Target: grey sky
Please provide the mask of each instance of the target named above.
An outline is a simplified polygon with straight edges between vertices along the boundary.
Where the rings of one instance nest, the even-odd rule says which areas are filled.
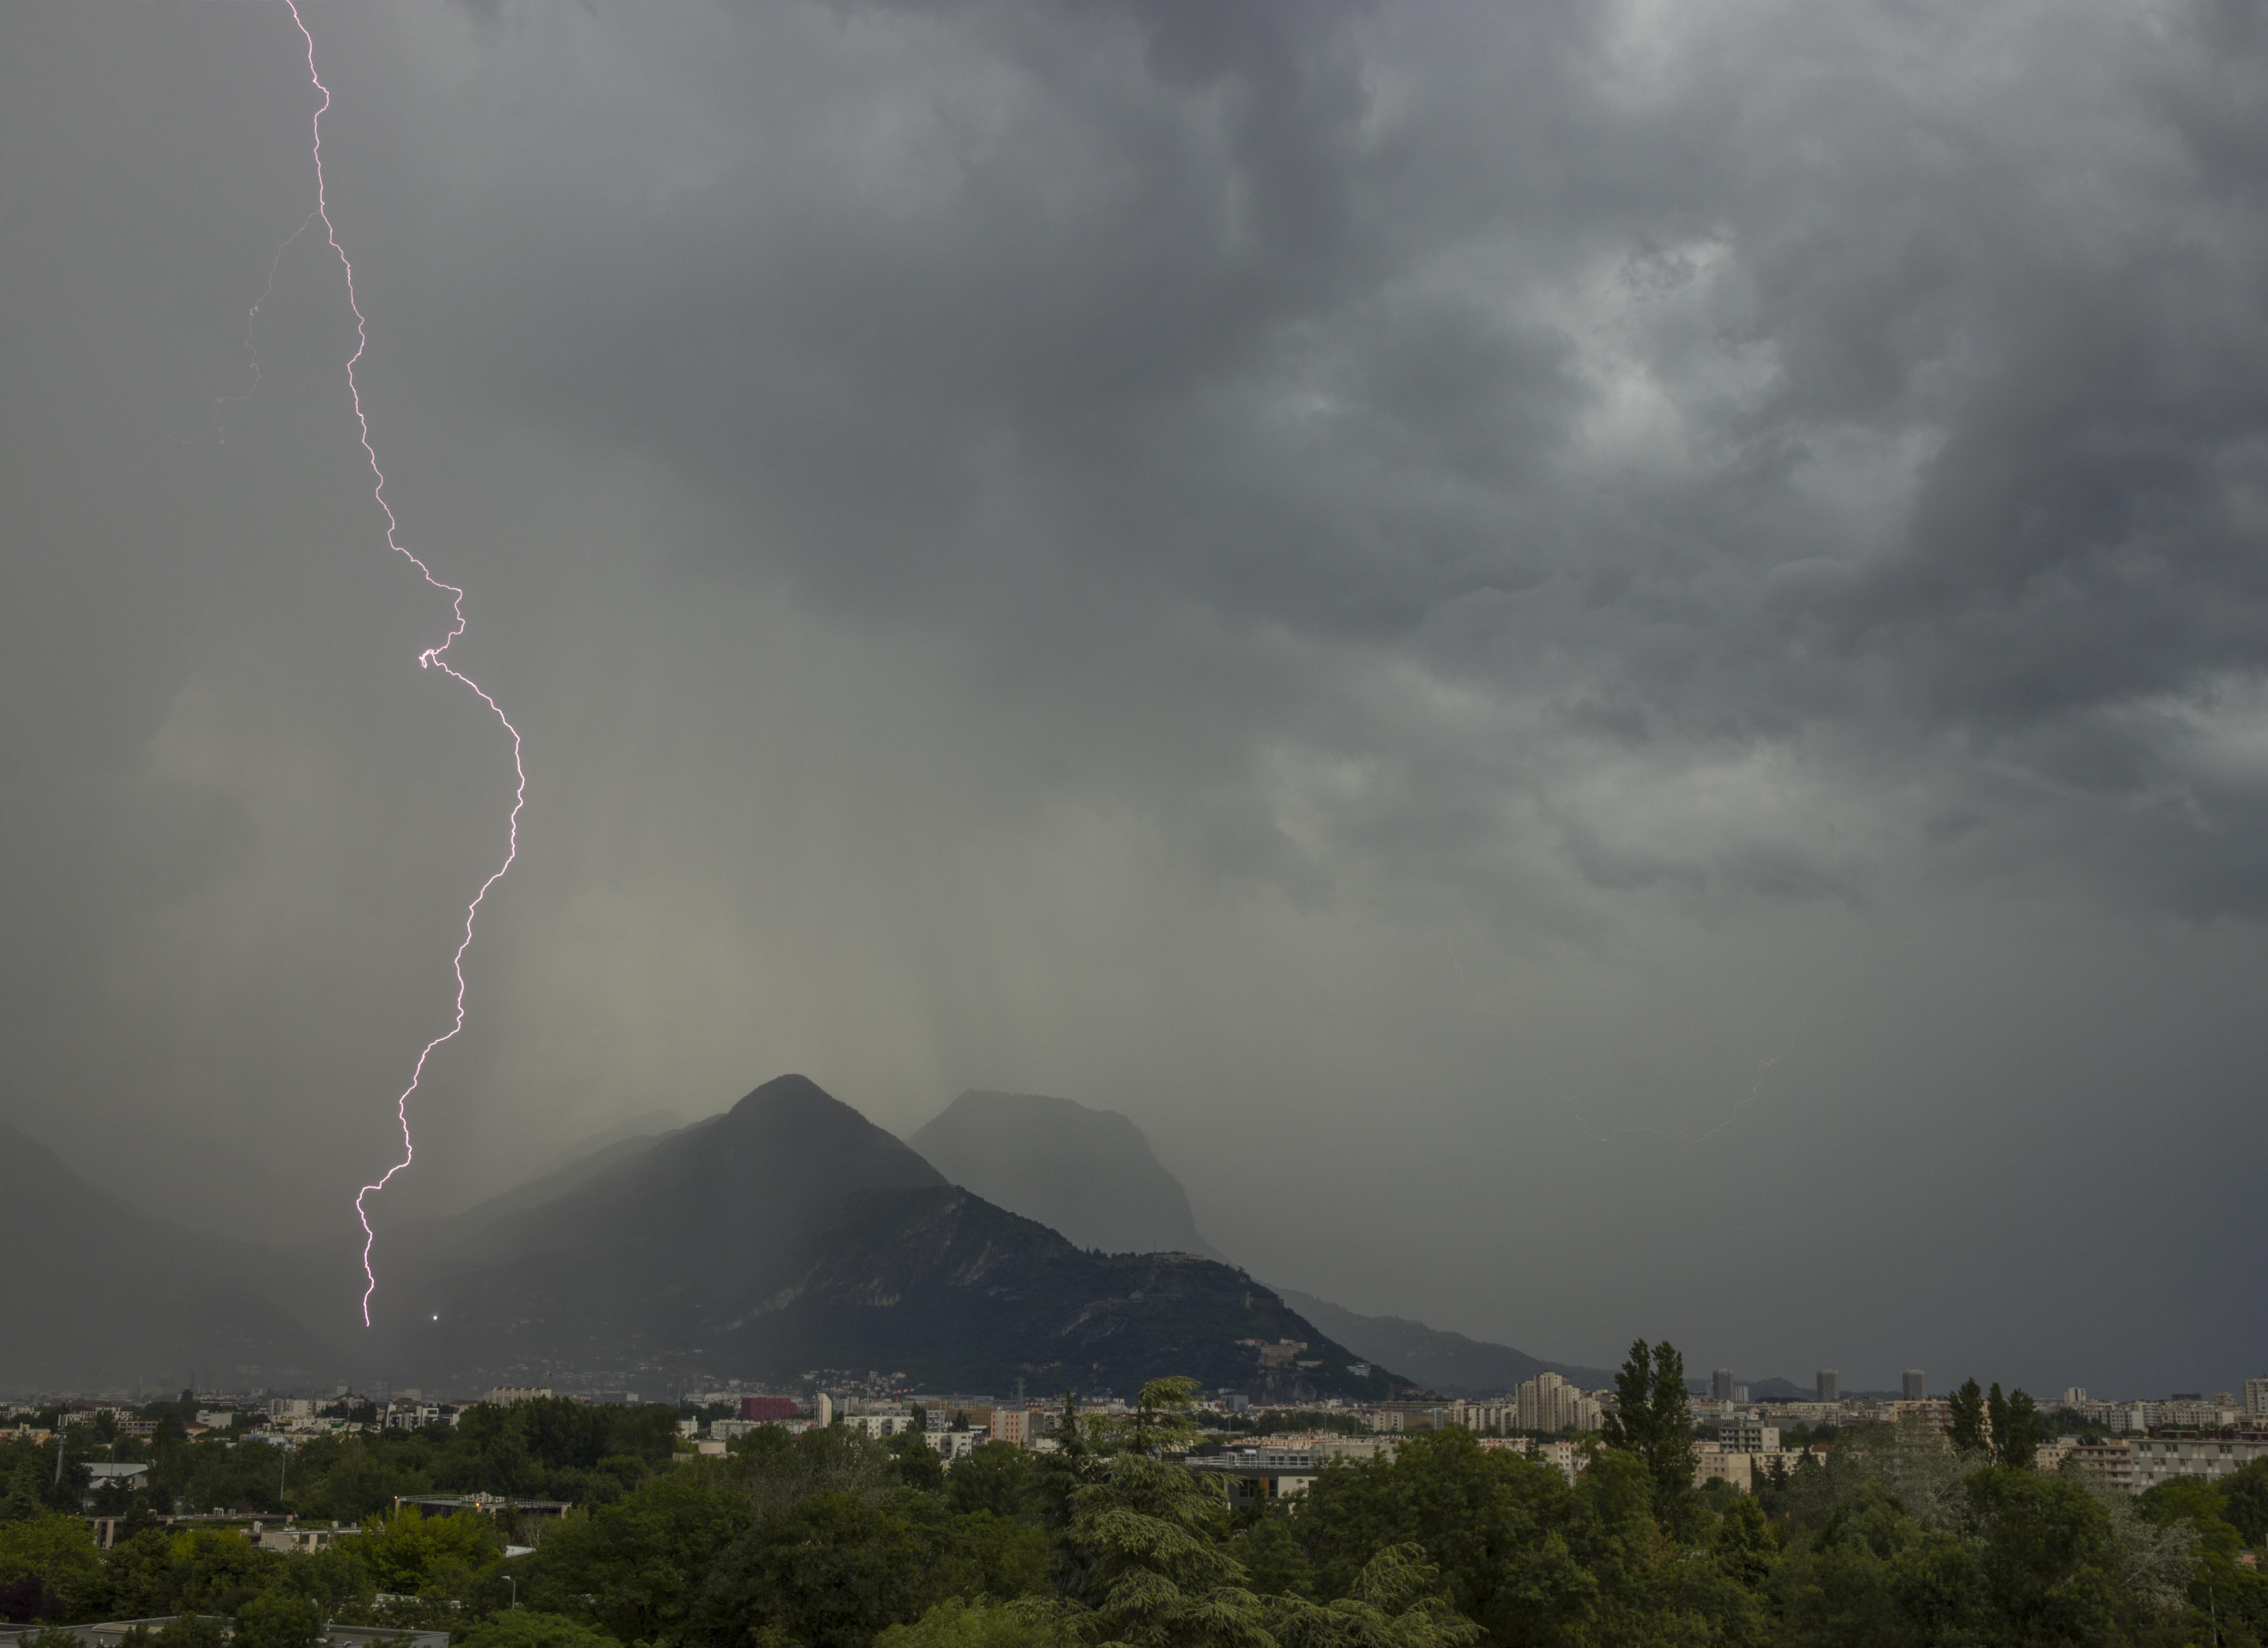
[[[408,541],[470,592],[464,657],[527,735],[525,849],[471,955],[472,1025],[436,1062],[397,1215],[502,1184],[579,1137],[656,1106],[700,1115],[792,1069],[905,1134],[965,1086],[1060,1093],[1133,1115],[1190,1186],[1202,1229],[1263,1276],[1581,1362],[1667,1334],[1697,1364],[1888,1383],[1901,1366],[2102,1390],[2221,1387],[2268,1367],[2259,1193],[2268,883],[2268,23],[2246,4],[534,6],[314,8],[334,208],[372,327],[363,385]],[[392,1096],[447,1011],[453,923],[499,850],[511,769],[496,729],[414,661],[446,618],[379,539],[339,373],[352,333],[335,265],[305,235],[278,261],[250,395],[244,315],[313,200],[299,41],[280,4],[14,5],[0,18],[0,472],[11,593],[0,608],[0,965],[9,1113],[153,1209],[279,1239],[327,1230],[387,1153]]]

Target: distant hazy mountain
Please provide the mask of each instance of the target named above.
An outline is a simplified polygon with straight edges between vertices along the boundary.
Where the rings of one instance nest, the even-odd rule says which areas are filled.
[[[254,1296],[239,1284],[248,1251],[142,1217],[88,1184],[42,1144],[0,1122],[0,1255],[4,1255],[6,1330],[0,1333],[0,1385],[16,1389],[82,1390],[164,1385],[290,1386],[328,1377],[342,1365],[339,1354],[282,1311]]]
[[[1504,1393],[1544,1372],[1553,1372],[1586,1388],[1602,1388],[1614,1382],[1610,1371],[1542,1360],[1513,1348],[1484,1342],[1403,1318],[1364,1316],[1295,1290],[1281,1290],[1285,1301],[1325,1332],[1369,1360],[1390,1366],[1413,1382],[1447,1395]]]
[[[1189,1252],[1219,1257],[1197,1231],[1186,1190],[1157,1159],[1145,1134],[1126,1116],[1053,1097],[971,1091],[911,1137],[911,1145],[948,1178],[1004,1208],[1048,1225],[1081,1246],[1107,1251]],[[1366,1360],[1434,1391],[1462,1394],[1506,1390],[1543,1371],[1554,1371],[1590,1388],[1612,1382],[1605,1372],[1556,1363],[1400,1318],[1362,1316],[1308,1294],[1283,1291],[1279,1297],[1320,1329]]]
[[[1186,1190],[1158,1161],[1144,1133],[1124,1115],[1048,1096],[974,1091],[966,1093],[909,1138],[910,1145],[948,1180],[1000,1206],[1050,1226],[1078,1246],[1108,1253],[1181,1252],[1217,1259],[1222,1256],[1197,1232]]]
[[[791,1378],[819,1367],[900,1372],[917,1384],[1005,1392],[1020,1375],[1033,1393],[1072,1387],[1130,1392],[1143,1379],[1174,1371],[1270,1400],[1385,1394],[1395,1382],[1382,1371],[1350,1372],[1359,1359],[1236,1269],[1182,1254],[1095,1256],[1054,1231],[952,1185],[918,1154],[798,1075],[768,1082],[725,1115],[659,1138],[544,1197],[516,1191],[487,1221],[452,1220],[446,1240],[412,1231],[381,1247],[381,1285],[373,1308],[388,1366],[438,1379],[546,1369],[653,1371],[662,1377]],[[1308,1347],[1278,1367],[1239,1340],[1289,1341]]]

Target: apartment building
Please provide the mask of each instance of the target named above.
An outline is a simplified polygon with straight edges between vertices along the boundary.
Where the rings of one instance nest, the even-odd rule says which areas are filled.
[[[1028,1448],[1060,1426],[1060,1411],[1049,1407],[1001,1408],[992,1409],[989,1422],[990,1439]]]
[[[1781,1432],[1778,1427],[1766,1424],[1758,1417],[1741,1417],[1724,1424],[1719,1432],[1719,1446],[1727,1453],[1748,1454],[1779,1452],[1781,1447]]]
[[[1555,1372],[1547,1372],[1515,1387],[1513,1408],[1517,1425],[1506,1428],[1543,1431],[1596,1431],[1601,1427],[1602,1414],[1598,1401]]]
[[[2139,1494],[2161,1482],[2180,1477],[2213,1479],[2228,1475],[2257,1459],[2268,1455],[2268,1436],[2226,1430],[2160,1434],[2131,1439],[2125,1444],[2130,1460],[2129,1488]]]

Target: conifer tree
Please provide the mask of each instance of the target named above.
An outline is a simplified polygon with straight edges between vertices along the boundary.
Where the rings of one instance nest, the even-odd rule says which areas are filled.
[[[1977,1380],[1971,1376],[1950,1397],[1950,1440],[1956,1450],[1964,1453],[1988,1452],[1990,1443],[1986,1430],[1986,1415],[1984,1396]]]

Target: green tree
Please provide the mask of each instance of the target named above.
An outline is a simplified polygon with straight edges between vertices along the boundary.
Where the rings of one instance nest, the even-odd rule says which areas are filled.
[[[1726,1511],[1715,1534],[1714,1553],[1718,1565],[1733,1581],[1752,1591],[1761,1587],[1777,1562],[1778,1546],[1764,1512],[1752,1495],[1740,1495]]]
[[[1133,1411],[1125,1416],[1094,1419],[1087,1422],[1082,1441],[1087,1447],[1106,1452],[1131,1451],[1146,1454],[1188,1449],[1201,1434],[1190,1414],[1199,1387],[1194,1379],[1184,1376],[1168,1376],[1147,1381],[1139,1391]]]
[[[864,1648],[891,1624],[910,1624],[951,1593],[1012,1594],[1042,1583],[1045,1571],[1044,1540],[1037,1532],[980,1513],[954,1519],[932,1496],[902,1488],[873,1501],[851,1493],[816,1494],[760,1520],[721,1555],[704,1582],[696,1616],[700,1631],[714,1642],[752,1642],[774,1631],[809,1648]]]
[[[75,1516],[45,1515],[0,1527],[0,1614],[17,1621],[52,1620],[81,1621],[99,1617],[107,1589],[102,1563],[88,1523]]]
[[[273,1584],[288,1561],[282,1554],[259,1550],[246,1536],[232,1530],[202,1527],[174,1534],[167,1542],[175,1590],[173,1606],[194,1614],[232,1615],[248,1600]]]
[[[1071,1495],[1070,1524],[1063,1537],[1064,1585],[1072,1599],[1092,1608],[1105,1639],[1145,1648],[1274,1648],[1259,1600],[1245,1585],[1248,1576],[1226,1547],[1229,1510],[1218,1485],[1177,1466],[1129,1451],[1111,1459],[1103,1479],[1079,1488]]]
[[[1231,1541],[1231,1552],[1248,1572],[1249,1587],[1261,1595],[1311,1595],[1314,1588],[1314,1571],[1292,1527],[1292,1518],[1280,1501],[1265,1501],[1258,1508],[1256,1516]]]
[[[152,1618],[177,1612],[179,1596],[185,1576],[175,1570],[170,1538],[163,1533],[151,1528],[119,1540],[108,1554],[104,1565],[108,1595],[107,1607],[116,1616],[127,1618]]]
[[[1696,1463],[1690,1403],[1685,1388],[1682,1354],[1667,1340],[1650,1349],[1642,1339],[1635,1342],[1616,1376],[1616,1410],[1602,1422],[1602,1437],[1607,1446],[1633,1453],[1644,1463],[1653,1485],[1657,1514],[1665,1516],[1692,1490]]]
[[[701,1583],[720,1553],[755,1519],[755,1505],[726,1470],[702,1460],[656,1476],[621,1502],[588,1512],[571,1513],[549,1530],[537,1551],[526,1560],[525,1600],[534,1608],[587,1621],[622,1643],[683,1639]]]
[[[875,1638],[875,1648],[1072,1648],[1082,1641],[1077,1614],[1050,1600],[1023,1599],[1010,1602],[972,1601],[954,1596],[932,1608],[912,1624],[893,1624]]]
[[[2268,1542],[2268,1458],[2255,1459],[2220,1482],[2223,1506],[2220,1513],[2248,1546],[2259,1546]]]
[[[47,1514],[48,1511],[40,1494],[40,1471],[36,1463],[26,1459],[9,1474],[4,1490],[0,1490],[0,1526],[32,1520]]]
[[[921,1431],[909,1430],[892,1438],[885,1446],[895,1458],[902,1482],[907,1487],[933,1492],[943,1491],[946,1474],[942,1459]]]
[[[1610,1522],[1627,1512],[1638,1519],[1630,1538],[1650,1554],[1654,1538],[1650,1515],[1650,1487],[1635,1456],[1603,1453],[1583,1479],[1589,1498],[1580,1501],[1556,1468],[1506,1451],[1484,1449],[1469,1431],[1453,1428],[1407,1436],[1394,1456],[1327,1468],[1304,1495],[1291,1525],[1314,1569],[1314,1595],[1327,1600],[1350,1596],[1374,1554],[1390,1545],[1414,1543],[1439,1571],[1455,1610],[1480,1623],[1497,1643],[1524,1643],[1581,1630],[1596,1613],[1606,1582],[1588,1563],[1610,1568],[1619,1543]],[[1627,1494],[1619,1504],[1599,1490],[1602,1475]]]
[[[159,1630],[154,1639],[158,1648],[227,1648],[226,1622],[215,1615],[183,1614],[173,1619]]]
[[[15,1648],[85,1648],[77,1632],[60,1626],[43,1626],[24,1633],[14,1639]],[[135,1644],[133,1648],[144,1648],[144,1644]],[[143,1635],[146,1640],[150,1635],[145,1631]]]
[[[1456,1613],[1441,1593],[1440,1571],[1425,1560],[1419,1546],[1401,1543],[1382,1549],[1364,1567],[1346,1596],[1321,1606],[1301,1598],[1281,1596],[1270,1599],[1262,1609],[1270,1632],[1280,1648],[1462,1648],[1482,1637],[1480,1628]]]
[[[791,1439],[778,1427],[764,1426],[735,1441],[727,1471],[756,1511],[766,1513],[788,1507],[818,1493],[876,1493],[898,1484],[902,1479],[897,1460],[883,1440],[841,1425],[810,1430]]]
[[[2028,1470],[2033,1467],[2043,1429],[2036,1401],[2020,1387],[2004,1399],[1996,1381],[1987,1397],[1987,1414],[1991,1430],[1991,1450],[1995,1464]]]
[[[1187,1376],[1174,1375],[1145,1381],[1137,1396],[1133,1441],[1136,1451],[1148,1453],[1186,1449],[1197,1440],[1198,1431],[1190,1415],[1199,1387],[1195,1379]]]
[[[355,1553],[356,1541],[344,1541],[326,1549],[291,1557],[277,1574],[276,1584],[283,1591],[316,1601],[328,1618],[350,1604],[369,1601],[377,1588],[369,1571]]]
[[[1991,1446],[1984,1400],[1977,1381],[1971,1376],[1949,1398],[1949,1438],[1956,1451],[1965,1453],[1988,1453]]]
[[[2116,1636],[2115,1549],[2109,1514],[2081,1487],[2005,1467],[1977,1472],[1968,1483],[1968,1534],[1974,1546],[1987,1600],[1997,1622],[1991,1642],[2094,1642]]]
[[[500,1570],[503,1549],[492,1519],[468,1512],[428,1519],[416,1506],[406,1506],[387,1519],[372,1519],[360,1536],[342,1543],[347,1554],[360,1563],[379,1591],[423,1598],[464,1600],[481,1579]]]
[[[273,1590],[250,1599],[236,1612],[232,1648],[313,1648],[322,1637],[324,1621],[321,1608],[312,1600]]]
[[[956,1512],[985,1511],[1004,1518],[1032,1516],[1037,1512],[1035,1454],[1027,1450],[1001,1443],[986,1443],[955,1462],[946,1476],[944,1492],[947,1505]]]
[[[493,1615],[455,1640],[454,1648],[618,1648],[612,1639],[575,1620],[563,1615],[521,1608],[507,1608]]]

